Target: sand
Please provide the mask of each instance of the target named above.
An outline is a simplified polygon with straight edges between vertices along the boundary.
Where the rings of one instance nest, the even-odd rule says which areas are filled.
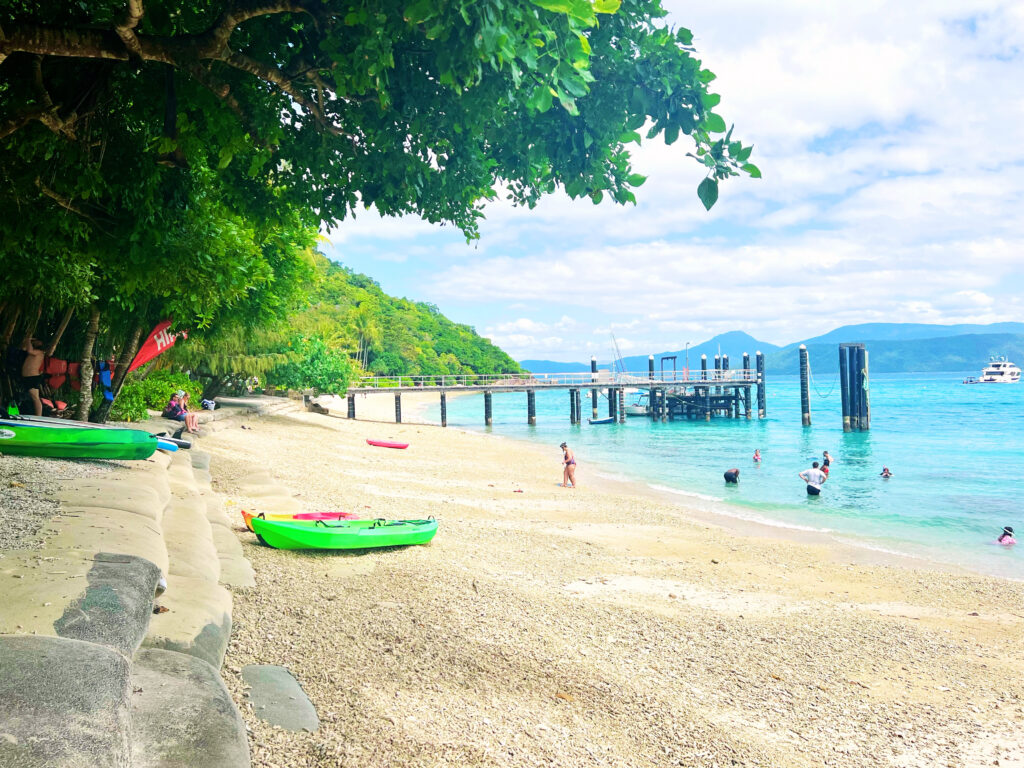
[[[391,518],[436,516],[441,527],[428,546],[353,553],[288,553],[261,547],[250,532],[238,531],[259,586],[234,592],[234,631],[223,674],[250,727],[254,766],[980,766],[1024,766],[1024,688],[1019,671],[1024,623],[1024,584],[974,575],[852,562],[834,547],[738,535],[627,484],[595,480],[579,456],[579,490],[561,489],[560,450],[427,425],[393,425],[393,397],[359,399],[360,422],[302,412],[248,421],[249,429],[226,429],[204,440],[216,489],[228,495],[231,510],[254,502],[239,493],[246,476],[266,470],[308,510],[338,509]],[[240,670],[249,663],[285,665],[295,674],[319,712],[322,727],[314,734],[280,731],[258,720],[247,706]],[[409,441],[407,451],[371,448],[365,438]],[[408,419],[417,398],[406,395],[402,402]]]

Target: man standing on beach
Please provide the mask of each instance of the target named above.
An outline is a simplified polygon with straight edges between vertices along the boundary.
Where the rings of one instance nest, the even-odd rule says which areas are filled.
[[[23,348],[26,353],[26,357],[21,367],[21,383],[33,401],[34,416],[42,416],[42,404],[40,398],[40,390],[42,386],[42,368],[45,355],[42,343],[39,339],[32,337],[26,337]]]
[[[821,489],[821,485],[827,480],[827,476],[819,468],[819,463],[813,460],[811,468],[797,474],[807,484],[806,491],[809,496],[819,496]]]

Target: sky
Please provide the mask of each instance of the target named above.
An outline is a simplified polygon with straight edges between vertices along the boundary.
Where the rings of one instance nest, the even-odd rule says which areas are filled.
[[[413,218],[383,219],[365,212],[329,234],[328,256],[376,279],[387,293],[436,304],[450,319],[471,325],[517,359],[581,360],[610,357],[613,332],[624,356],[679,348],[729,330],[744,330],[759,339],[780,345],[860,322],[983,323],[1024,319],[1024,3],[987,0],[876,2],[721,0],[707,4],[666,0],[670,24],[692,29],[699,57],[718,77],[711,89],[723,97],[716,111],[735,127],[734,137],[751,144],[763,179],[733,178],[721,186],[720,200],[708,213],[695,195],[704,170],[684,154],[692,148],[685,136],[670,147],[652,140],[634,152],[633,169],[648,176],[632,207],[552,195],[531,211],[501,201],[486,207],[480,240],[470,244],[452,227],[436,227]]]

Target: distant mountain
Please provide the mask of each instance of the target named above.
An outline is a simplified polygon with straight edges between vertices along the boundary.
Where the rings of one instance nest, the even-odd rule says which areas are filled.
[[[988,333],[921,339],[892,341],[880,340],[864,340],[869,356],[869,368],[872,373],[885,372],[980,371],[992,355],[1004,355],[1019,365],[1024,361],[1024,334]],[[830,343],[807,343],[812,373],[832,375],[838,372],[838,340]],[[799,372],[798,347],[787,347],[766,356],[766,370],[768,374],[795,374]],[[848,336],[842,341],[861,341],[861,338]]]
[[[719,353],[730,357],[730,367],[734,369],[742,366],[742,353],[750,353],[752,360],[756,351],[760,350],[766,354],[782,348],[776,345],[758,340],[743,331],[730,331],[716,336],[709,340],[689,348],[688,355],[691,368],[699,368],[701,355],[707,354],[709,368],[714,368],[713,357]],[[684,368],[687,355],[685,348],[680,350],[663,352],[654,354],[656,371],[661,369],[660,358],[675,355],[677,359],[676,363],[679,370]],[[626,370],[640,372],[648,370],[648,355],[639,355],[624,358]],[[666,368],[671,369],[671,362],[666,362]]]
[[[971,324],[945,325],[909,323],[870,323],[842,326],[822,335],[787,345],[785,349],[796,348],[802,343],[809,346],[818,343],[925,340],[966,335],[1011,334],[1015,335],[1024,334],[1024,323],[1014,322],[1003,322],[985,325]]]
[[[1005,322],[986,325],[939,325],[900,323],[874,323],[843,326],[825,334],[781,347],[757,339],[741,331],[731,331],[689,348],[690,369],[699,369],[701,354],[707,354],[710,368],[717,353],[728,354],[732,369],[741,367],[744,351],[752,355],[759,350],[766,354],[766,369],[769,374],[798,374],[798,346],[807,344],[813,371],[821,374],[838,372],[838,343],[863,342],[868,347],[870,370],[876,372],[980,371],[991,355],[1005,355],[1019,365],[1024,364],[1024,323]],[[557,373],[590,371],[590,363],[567,363],[539,360],[524,360],[519,363],[527,371]],[[636,355],[624,358],[627,371],[642,372],[648,368],[648,355]],[[676,355],[677,370],[685,367],[686,349],[655,354],[655,369],[661,370],[661,357]],[[611,368],[610,360],[598,361],[601,369]],[[671,370],[671,361],[667,361],[667,368]]]

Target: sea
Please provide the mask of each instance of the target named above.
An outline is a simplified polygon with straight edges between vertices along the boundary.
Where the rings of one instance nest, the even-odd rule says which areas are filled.
[[[795,532],[808,532],[862,548],[957,566],[985,574],[1024,581],[1024,384],[962,384],[974,372],[871,374],[871,431],[843,433],[838,376],[814,378],[811,394],[812,427],[802,427],[798,376],[768,376],[766,418],[753,418],[658,422],[642,416],[628,417],[626,424],[588,425],[592,405],[588,389],[582,392],[583,425],[569,425],[569,393],[565,390],[536,392],[537,425],[528,426],[526,393],[494,393],[492,427],[484,427],[483,394],[448,399],[447,425],[525,440],[547,447],[552,453],[552,482],[561,481],[561,441],[567,441],[578,457],[578,480],[585,485],[589,475],[640,482],[703,512]],[[808,497],[798,474],[827,450],[832,457],[831,472],[819,498]],[[1000,547],[994,542],[1005,525],[1013,526],[1022,542],[1015,547]],[[722,472],[733,467],[741,470],[738,485],[725,485]],[[599,398],[599,417],[608,416],[607,398]],[[423,415],[439,422],[439,405]],[[891,479],[880,477],[883,466],[890,467]],[[760,450],[762,462],[753,462],[755,448]]]

